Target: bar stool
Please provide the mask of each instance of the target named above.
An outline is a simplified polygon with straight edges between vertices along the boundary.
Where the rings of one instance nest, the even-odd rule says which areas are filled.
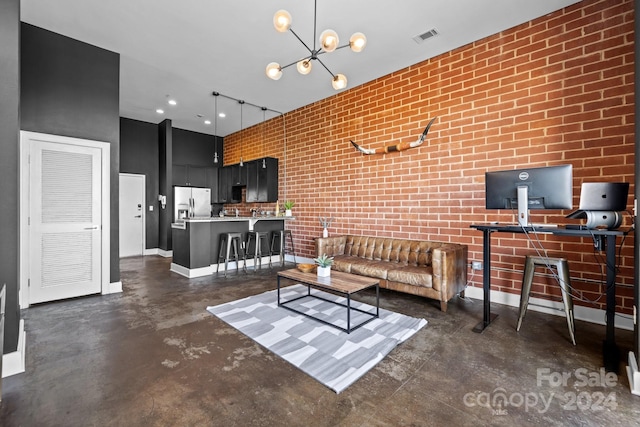
[[[220,235],[218,263],[216,273],[218,275],[221,260],[224,260],[225,266],[225,278],[228,270],[228,263],[230,259],[232,248],[233,250],[233,259],[236,263],[236,273],[239,269],[240,253],[242,238],[242,233],[238,232],[227,232]],[[246,273],[246,260],[243,254],[244,265],[243,263],[243,269]]]
[[[576,345],[575,337],[574,314],[572,297],[570,291],[570,277],[568,264],[566,259],[562,258],[555,258],[532,256],[526,256],[521,293],[518,322],[516,330],[519,331],[528,306],[529,296],[531,289],[534,273],[536,266],[554,267],[556,269],[561,289],[563,304],[572,343]]]
[[[278,238],[279,242],[278,252],[280,257],[280,262],[281,266],[285,266],[286,237],[288,236],[291,248],[291,252],[294,258],[294,263],[297,263],[295,254],[295,250],[291,230],[285,229],[281,230],[277,230],[272,232],[270,251],[271,256],[274,252],[276,238]]]
[[[254,260],[254,270],[258,270],[257,269],[259,259],[260,268],[262,268],[262,252],[263,242],[268,244],[269,231],[248,231],[245,246],[245,263],[246,261],[246,256],[251,255],[250,251],[251,247],[251,242],[253,239],[254,245],[253,252],[252,252]],[[271,257],[269,253],[269,268],[272,268]]]

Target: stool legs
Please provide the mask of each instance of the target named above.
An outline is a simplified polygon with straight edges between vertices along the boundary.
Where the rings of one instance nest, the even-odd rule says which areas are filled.
[[[262,248],[264,243],[268,242],[268,232],[256,232],[250,231],[247,235],[245,256],[250,253],[251,247],[251,242],[254,242],[253,254],[254,262],[254,269],[258,269],[258,262],[262,269]],[[271,260],[271,256],[269,256],[269,268],[272,268]]]
[[[556,268],[561,290],[564,310],[572,343],[576,346],[575,335],[575,325],[573,305],[570,289],[570,278],[567,261],[563,259],[538,257],[526,256],[519,309],[519,313],[516,330],[519,331],[529,303],[529,299],[535,268],[537,265],[544,266],[553,266]]]
[[[289,237],[289,241],[291,248],[291,252],[293,255],[294,263],[297,263],[295,252],[295,249],[292,237],[292,234],[290,230],[280,230],[278,231],[274,231],[272,235],[270,251],[270,255],[274,254],[275,244],[275,239],[278,238],[279,244],[279,251],[280,265],[284,266],[285,264],[286,238]]]
[[[526,313],[534,274],[535,266],[533,259],[530,257],[526,257],[525,266],[521,290],[521,295],[519,309],[519,315],[516,330],[519,331],[524,317]]]
[[[228,268],[228,263],[230,259],[232,249],[235,262],[236,262],[236,273],[239,273],[240,251],[241,233],[226,233],[221,235],[219,247],[218,263],[216,271],[218,275],[221,260],[224,259],[225,267],[224,273],[226,278]],[[243,265],[243,269],[246,273],[246,258],[243,253],[244,262]]]
[[[574,314],[572,298],[570,292],[570,281],[568,269],[566,263],[560,263],[557,268],[560,284],[564,308],[567,322],[571,338],[573,344],[576,345],[575,336]]]

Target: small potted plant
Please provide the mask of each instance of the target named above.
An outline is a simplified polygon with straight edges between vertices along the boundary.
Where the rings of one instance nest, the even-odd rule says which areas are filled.
[[[292,209],[295,204],[295,202],[290,200],[286,200],[283,205],[285,209],[285,216],[292,216]]]
[[[319,220],[320,224],[323,228],[323,238],[327,238],[328,236],[328,228],[333,220],[335,220],[333,218],[319,217]]]
[[[314,262],[318,265],[317,270],[317,277],[326,277],[330,276],[331,266],[333,262],[333,257],[329,257],[325,254],[324,254],[317,258],[314,258]]]

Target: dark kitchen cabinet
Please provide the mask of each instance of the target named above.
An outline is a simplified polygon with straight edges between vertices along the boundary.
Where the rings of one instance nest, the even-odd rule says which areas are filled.
[[[247,185],[247,163],[244,163],[242,167],[240,164],[235,164],[230,166],[232,173],[232,186],[243,186]]]
[[[231,203],[231,188],[232,190],[231,182],[232,184],[231,167],[223,167],[218,169],[218,186],[217,203]]]
[[[267,157],[268,158],[254,160],[245,164],[247,169],[247,179],[246,202],[274,202],[278,200],[278,159]]]
[[[208,167],[185,165],[173,165],[173,179],[172,181],[173,185],[184,186],[204,187],[208,187],[207,178],[207,171]]]
[[[211,203],[218,203],[219,182],[218,167],[206,167],[206,179],[207,183],[206,187],[211,189]]]

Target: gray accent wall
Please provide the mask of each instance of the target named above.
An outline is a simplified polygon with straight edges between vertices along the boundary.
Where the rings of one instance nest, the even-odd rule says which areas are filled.
[[[0,206],[0,216],[2,220],[0,227],[0,288],[3,284],[7,286],[4,341],[3,352],[8,353],[17,351],[20,318],[18,298],[19,286],[18,280],[19,216],[19,174],[18,170],[19,158],[19,140],[20,120],[19,116],[20,98],[20,0],[1,0],[0,5],[0,73],[0,169],[2,177],[0,181],[0,192],[2,199]]]
[[[119,77],[120,55],[28,24],[21,23],[21,88],[20,109],[22,130],[108,142],[111,146],[110,197],[111,232],[110,269],[110,283],[120,281],[119,260],[119,102]]]

